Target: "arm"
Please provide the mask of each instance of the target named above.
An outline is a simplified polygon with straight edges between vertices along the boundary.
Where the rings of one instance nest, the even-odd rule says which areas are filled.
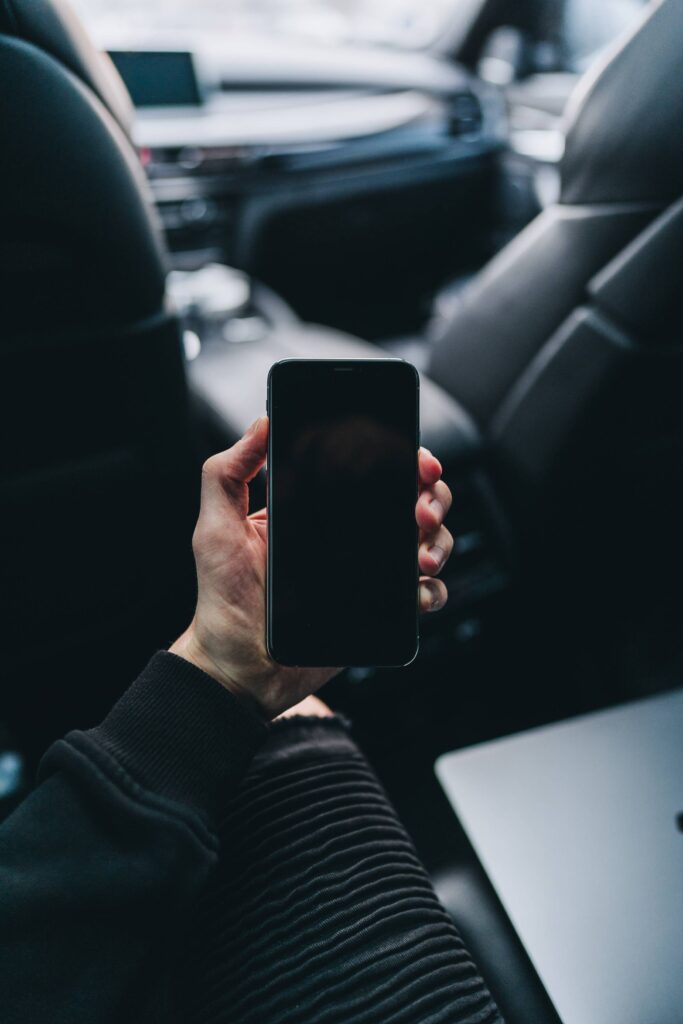
[[[240,844],[229,844],[197,905],[183,977],[187,1021],[291,1022],[295,1006],[297,1022],[363,1024],[391,1021],[472,1024],[503,1024],[486,985],[438,897],[411,841],[376,776],[341,722],[313,696],[298,705],[297,717],[282,717],[254,758],[235,797],[226,809],[225,830],[242,836]]]
[[[240,697],[254,702],[271,719],[317,690],[340,669],[284,667],[273,662],[267,654],[265,639],[265,606],[267,522],[265,509],[248,516],[248,483],[265,463],[269,421],[264,417],[256,421],[238,445],[209,459],[203,467],[201,510],[193,541],[198,574],[198,600],[192,624],[170,649],[207,672]],[[450,490],[441,479],[442,466],[427,449],[419,449],[420,492],[415,512],[420,534],[418,559],[420,568],[419,601],[421,612],[437,612],[447,601],[447,588],[437,577],[451,553],[454,541],[443,522],[452,501]],[[368,522],[374,525],[374,542],[382,545],[382,509],[368,508]],[[368,551],[367,586],[374,585],[372,557]],[[319,570],[314,551],[309,556],[312,581]]]
[[[179,658],[164,652],[155,656],[144,672],[96,730],[72,733],[49,749],[40,767],[38,788],[0,828],[0,983],[3,1022],[65,1023],[152,1020],[145,1007],[159,999],[155,988],[171,958],[183,911],[196,900],[218,855],[215,822],[218,807],[240,781],[253,754],[267,733],[266,724],[206,675]]]
[[[337,669],[286,669],[269,660],[265,648],[266,519],[263,512],[248,516],[248,484],[266,460],[267,420],[261,418],[233,448],[210,459],[203,469],[201,512],[193,540],[198,578],[198,602],[193,622],[169,652],[160,653],[97,729],[72,733],[49,750],[41,766],[38,788],[0,829],[0,997],[3,1021],[35,1024],[151,1020],[149,983],[168,970],[183,911],[196,900],[217,857],[216,819],[268,729],[265,723],[320,687]],[[447,596],[442,582],[432,579],[448,556],[453,541],[441,523],[451,499],[436,458],[421,451],[422,490],[416,512],[420,527],[421,603],[424,611],[439,608]]]

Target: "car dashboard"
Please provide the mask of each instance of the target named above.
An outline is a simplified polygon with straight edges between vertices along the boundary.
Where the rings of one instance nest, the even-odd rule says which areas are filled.
[[[330,49],[327,60],[317,51],[260,54],[256,41],[234,53],[224,53],[219,60],[185,50],[115,50],[109,51],[137,106],[133,131],[167,240],[174,269],[192,270],[214,261],[238,267],[277,290],[303,317],[374,338],[419,324],[429,297],[446,278],[485,259],[495,200],[495,169],[505,130],[499,96],[461,69],[425,56]]]

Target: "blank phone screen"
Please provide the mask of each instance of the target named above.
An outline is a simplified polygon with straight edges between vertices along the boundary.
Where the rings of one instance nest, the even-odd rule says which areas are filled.
[[[287,360],[274,366],[269,377],[269,460],[268,646],[273,657],[282,664],[329,666],[401,665],[411,661],[417,650],[417,528],[416,523],[418,424],[418,377],[413,367],[399,360]]]

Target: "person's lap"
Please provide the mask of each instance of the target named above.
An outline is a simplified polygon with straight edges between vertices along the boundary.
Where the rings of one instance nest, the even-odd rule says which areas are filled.
[[[231,838],[191,923],[192,946],[186,965],[183,998],[188,1019],[194,1022],[277,1024],[281,1022],[359,1024],[446,1024],[501,1021],[495,1004],[450,919],[439,902],[411,842],[371,769],[338,718],[292,718],[277,722],[224,815],[223,829]]]

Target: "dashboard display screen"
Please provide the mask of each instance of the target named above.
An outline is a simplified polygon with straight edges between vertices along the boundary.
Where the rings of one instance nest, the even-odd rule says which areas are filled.
[[[125,84],[136,107],[168,106],[199,106],[202,100],[191,53],[184,51],[109,51],[109,55]]]

